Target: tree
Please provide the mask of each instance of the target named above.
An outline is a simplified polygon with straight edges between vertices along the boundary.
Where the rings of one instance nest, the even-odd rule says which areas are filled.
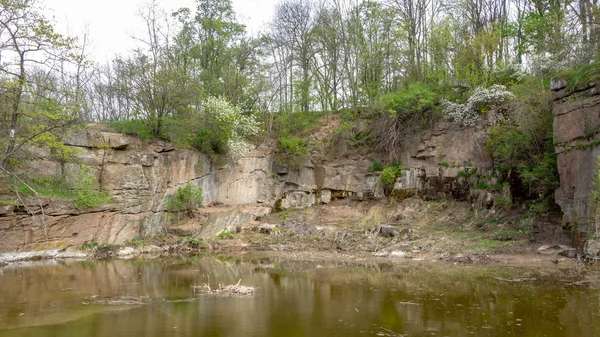
[[[0,0],[0,52],[4,62],[0,68],[0,90],[5,107],[0,118],[2,122],[0,129],[0,145],[3,151],[0,165],[5,169],[9,161],[27,142],[42,141],[58,150],[60,144],[51,132],[64,127],[75,120],[69,111],[77,106],[66,98],[70,96],[53,82],[57,77],[56,66],[62,61],[68,59],[73,40],[55,32],[50,22],[41,15],[34,0]],[[35,72],[37,76],[29,76]]]
[[[310,108],[310,93],[312,77],[311,71],[313,44],[313,34],[314,20],[313,9],[310,3],[304,0],[288,0],[277,5],[275,11],[275,15],[271,24],[271,37],[277,47],[285,51],[288,66],[285,73],[289,73],[289,97],[293,99],[295,89],[298,88],[299,107],[302,112],[308,112]],[[300,75],[300,81],[294,81],[296,68]]]

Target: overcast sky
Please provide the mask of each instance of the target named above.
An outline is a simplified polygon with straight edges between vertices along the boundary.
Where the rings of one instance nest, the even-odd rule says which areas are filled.
[[[140,6],[148,0],[40,0],[41,4],[47,9],[46,14],[48,18],[54,19],[57,29],[62,33],[67,33],[71,36],[82,36],[85,26],[88,25],[93,48],[91,52],[93,59],[100,62],[108,61],[114,53],[124,53],[133,48],[134,43],[130,37],[143,28],[142,21],[136,15]],[[263,28],[266,22],[271,18],[275,4],[280,0],[232,0],[234,8],[239,20],[247,26],[247,31],[254,34]],[[161,7],[169,12],[182,7],[188,7],[195,10],[195,0],[158,0],[162,3]]]

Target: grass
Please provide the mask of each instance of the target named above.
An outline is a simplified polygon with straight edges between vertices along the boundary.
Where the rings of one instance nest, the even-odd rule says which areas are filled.
[[[571,73],[569,77],[568,82],[567,90],[572,91],[585,86],[592,82],[600,80],[600,61],[596,61],[589,64],[584,65]]]
[[[183,245],[187,245],[194,248],[206,248],[208,247],[207,244],[202,241],[203,240],[196,239],[192,237],[185,237],[181,239],[180,239],[179,243]]]
[[[125,241],[125,245],[128,245],[136,247],[144,247],[149,245],[144,239],[137,237],[136,237],[129,240]]]
[[[41,196],[53,197],[72,202],[76,208],[91,208],[112,202],[111,198],[107,193],[93,189],[92,186],[73,186],[69,184],[63,179],[51,176],[41,176],[25,180],[27,184]],[[22,182],[17,182],[16,190],[19,194],[29,196],[34,195],[34,192]]]
[[[80,246],[78,248],[79,250],[84,251],[92,250],[93,249],[99,245],[98,242],[95,241],[95,239],[91,239],[93,240],[85,242]]]
[[[131,120],[125,120],[113,121],[106,123],[110,126],[115,129],[120,133],[136,136],[144,140],[147,140],[157,138],[157,137],[151,133],[145,120],[139,119],[133,119]]]
[[[225,230],[221,232],[216,236],[221,239],[225,239],[230,240],[235,238],[235,235],[227,230]]]
[[[290,136],[288,135],[304,136],[309,135],[319,127],[319,119],[325,115],[326,112],[316,111],[305,113],[280,113],[275,116],[274,125],[275,134],[278,136]]]

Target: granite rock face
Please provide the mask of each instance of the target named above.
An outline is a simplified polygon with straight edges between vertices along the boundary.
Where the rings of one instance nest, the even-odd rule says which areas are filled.
[[[590,220],[593,215],[590,199],[590,193],[594,187],[594,177],[597,171],[597,164],[600,153],[600,100],[600,94],[599,87],[594,83],[582,88],[568,91],[564,84],[554,84],[553,102],[554,120],[553,126],[555,145],[555,149],[558,155],[558,169],[560,177],[560,186],[555,193],[555,201],[561,207],[563,214],[563,225],[572,229],[581,236],[582,240],[575,240],[574,244],[578,249],[583,247],[585,233],[589,230]]]
[[[367,172],[374,159],[367,155],[354,154],[338,157],[309,155],[296,171],[274,165],[274,145],[268,142],[251,146],[249,153],[234,163],[230,161],[222,165],[214,165],[208,156],[197,151],[188,149],[177,149],[163,141],[145,142],[135,137],[116,133],[104,126],[93,124],[64,136],[64,144],[78,150],[73,161],[66,163],[53,160],[50,152],[44,148],[28,147],[29,175],[67,177],[77,173],[81,166],[89,167],[100,188],[111,196],[113,201],[108,205],[94,209],[79,210],[64,201],[46,198],[27,201],[27,206],[0,206],[0,251],[55,249],[79,245],[92,240],[119,245],[130,239],[166,232],[213,237],[223,231],[235,232],[258,220],[272,210],[283,210],[305,208],[343,198],[364,200],[384,198],[379,172]],[[495,113],[490,112],[488,119],[473,127],[463,128],[442,120],[430,131],[417,137],[402,153],[403,174],[396,182],[393,194],[400,199],[416,195],[431,199],[457,198],[465,200],[474,198],[469,191],[470,181],[462,173],[477,169],[479,174],[485,173],[490,164],[490,158],[482,151],[487,128],[494,123]],[[184,184],[193,184],[202,187],[205,207],[186,223],[173,226],[165,210],[166,199]],[[329,136],[326,132],[318,131],[316,137],[323,141]],[[322,129],[335,130],[331,124]]]
[[[0,210],[0,251],[31,250],[49,249],[77,245],[93,240],[119,245],[132,237],[153,235],[163,231],[168,223],[165,202],[179,187],[189,183],[202,187],[205,204],[225,204],[229,205],[264,204],[269,207],[281,196],[283,183],[269,176],[272,161],[271,148],[265,145],[253,147],[250,152],[236,163],[219,166],[212,165],[208,156],[194,150],[176,149],[162,141],[145,143],[135,137],[109,132],[93,127],[76,131],[65,137],[64,144],[77,149],[76,160],[70,163],[62,163],[52,160],[49,153],[41,148],[28,148],[29,175],[37,176],[58,176],[68,177],[73,174],[83,165],[89,167],[100,188],[111,196],[113,200],[110,205],[96,209],[77,210],[65,202],[48,198],[27,201],[27,207],[3,206]]]

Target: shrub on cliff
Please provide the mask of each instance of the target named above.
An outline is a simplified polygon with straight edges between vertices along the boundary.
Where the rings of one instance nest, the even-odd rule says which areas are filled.
[[[260,123],[254,115],[243,114],[238,107],[222,97],[209,97],[199,106],[194,106],[181,112],[174,118],[164,118],[160,136],[153,134],[144,120],[131,120],[110,122],[109,124],[121,132],[138,136],[143,139],[160,138],[169,140],[181,147],[192,147],[210,155],[229,154],[234,161],[244,156],[250,149],[246,141],[262,132]]]
[[[168,212],[176,215],[177,219],[181,219],[183,215],[189,215],[195,209],[201,206],[203,201],[203,191],[201,187],[190,184],[186,184],[186,185],[178,187],[174,194],[168,197],[165,207]]]
[[[176,144],[180,146],[190,146],[210,155],[218,155],[227,154],[235,161],[244,156],[250,149],[246,141],[257,135],[261,132],[261,127],[255,116],[243,114],[238,107],[232,104],[222,97],[209,97],[198,107],[194,107],[167,123],[168,133],[169,138]]]
[[[279,138],[278,143],[278,150],[275,157],[277,164],[290,169],[295,170],[300,170],[302,162],[306,157],[308,155],[308,151],[306,141],[302,138],[290,135],[288,136],[284,136]]]
[[[90,168],[86,166],[82,166],[70,173],[67,180],[68,184],[72,191],[72,201],[77,208],[88,208],[97,207],[105,203],[109,203],[111,199],[109,195],[103,191],[99,190],[98,183]]]
[[[273,135],[276,140],[277,150],[275,157],[277,164],[288,169],[297,170],[308,154],[308,145],[309,143],[308,136],[319,127],[319,120],[325,113],[317,111],[311,111],[306,113],[282,113],[275,115],[273,125]]]
[[[397,152],[404,144],[407,140],[411,139],[417,133],[427,129],[438,116],[435,106],[435,102],[437,98],[436,94],[429,89],[425,84],[417,82],[410,85],[407,89],[384,95],[380,100],[375,119],[371,125],[371,135],[373,142],[373,146],[377,152],[388,156],[389,159],[396,159]]]
[[[543,87],[533,82],[527,82],[513,87],[512,88],[519,103],[516,109],[509,114],[504,122],[489,129],[485,149],[493,158],[495,167],[504,181],[510,182],[512,192],[522,199],[552,199],[553,193],[558,185],[558,173],[553,143],[553,116],[551,104],[551,94]]]
[[[402,170],[398,162],[394,162],[390,165],[385,166],[381,172],[380,179],[385,195],[390,195],[393,190],[395,183],[396,179],[401,176]]]
[[[394,115],[403,110],[407,110],[413,113],[421,113],[433,108],[436,98],[436,94],[430,90],[426,84],[420,82],[416,82],[410,84],[406,90],[402,90],[384,95],[381,99],[379,103],[393,115]]]
[[[475,89],[465,104],[457,103],[444,100],[441,103],[444,115],[445,115],[450,119],[463,126],[473,126],[479,118],[479,113],[487,111],[515,98],[514,94],[507,90],[506,86],[500,85],[493,85],[489,88],[479,87]]]

